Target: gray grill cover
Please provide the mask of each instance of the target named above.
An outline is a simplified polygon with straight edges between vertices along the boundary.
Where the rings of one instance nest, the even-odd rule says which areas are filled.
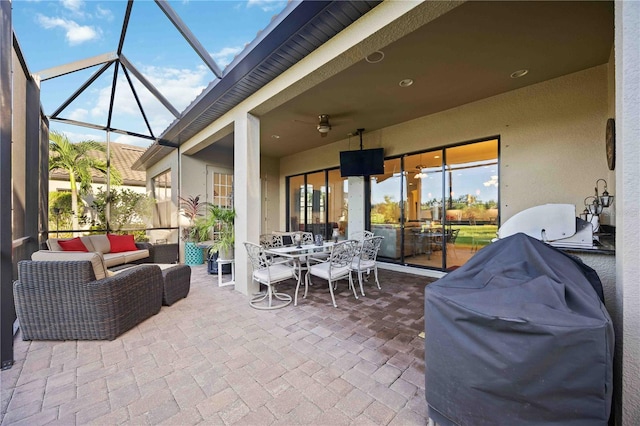
[[[614,335],[612,323],[602,301],[602,286],[594,271],[579,261],[546,244],[522,234],[517,234],[491,244],[480,251],[465,265],[425,288],[425,392],[431,418],[444,424],[477,425],[605,425],[609,417],[611,405]]]

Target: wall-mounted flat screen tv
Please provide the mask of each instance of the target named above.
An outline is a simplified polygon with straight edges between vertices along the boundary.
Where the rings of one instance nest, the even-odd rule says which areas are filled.
[[[344,151],[340,151],[340,165],[341,177],[356,176],[369,176],[384,173],[384,148],[377,148],[375,149]]]

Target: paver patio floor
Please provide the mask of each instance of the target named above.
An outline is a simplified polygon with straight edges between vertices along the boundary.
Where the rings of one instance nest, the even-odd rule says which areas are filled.
[[[336,297],[338,308],[332,306],[327,284],[318,279],[298,305],[272,311],[259,311],[249,307],[248,298],[229,287],[217,287],[217,276],[207,274],[204,265],[193,267],[190,295],[112,341],[22,341],[19,332],[15,342],[15,366],[0,373],[2,393],[2,425],[167,424],[283,425],[300,424],[329,425],[423,425],[427,423],[427,410],[424,395],[424,340],[417,335],[423,330],[424,286],[433,279],[409,274],[380,270],[381,291],[376,288],[372,278],[365,288],[366,296],[355,300],[345,281],[340,281]],[[295,282],[289,281],[277,289],[293,295]]]

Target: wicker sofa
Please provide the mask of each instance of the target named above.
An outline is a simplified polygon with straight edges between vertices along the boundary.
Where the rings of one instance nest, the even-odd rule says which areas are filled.
[[[161,269],[155,265],[142,265],[122,271],[116,274],[109,274],[95,253],[75,253],[75,257],[83,260],[53,261],[21,261],[18,265],[18,280],[14,282],[13,290],[16,312],[22,332],[22,340],[112,340],[161,310],[163,291],[163,279]]]
[[[153,253],[154,246],[148,243],[135,243],[135,250],[122,251],[114,252],[108,236],[104,234],[91,235],[79,237],[88,252],[97,252],[103,255],[105,264],[108,268],[129,263],[158,263],[153,258]],[[63,252],[64,250],[60,243],[72,240],[67,238],[49,238],[46,243],[49,250],[56,252]]]

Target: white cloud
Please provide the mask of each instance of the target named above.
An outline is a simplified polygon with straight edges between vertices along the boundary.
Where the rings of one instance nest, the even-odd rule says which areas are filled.
[[[70,45],[77,45],[90,40],[98,39],[100,36],[100,31],[88,26],[80,25],[74,21],[68,20],[61,18],[52,18],[42,15],[38,15],[37,19],[41,26],[46,29],[61,28],[66,31],[65,37]]]
[[[278,10],[282,10],[288,1],[281,0],[248,0],[247,7],[251,7],[255,6],[261,8],[263,11],[268,12]]]
[[[208,68],[201,66],[194,70],[186,69],[165,68],[149,66],[150,67],[141,67],[141,71],[146,77],[178,111],[184,110],[202,91],[206,86],[205,78],[209,77]],[[112,126],[124,130],[145,134],[148,134],[148,130],[125,78],[121,75],[118,80],[112,120]],[[140,84],[134,82],[135,88],[154,134],[158,136],[175,118],[161,103]],[[98,91],[95,104],[90,110],[91,122],[98,124],[105,124],[111,95],[111,86],[105,86]]]
[[[82,8],[84,5],[84,1],[82,0],[61,0],[61,4],[66,8],[74,12],[79,12]]]
[[[114,17],[112,11],[108,9],[103,8],[99,5],[97,5],[96,8],[96,17],[102,20],[113,21]]]
[[[220,50],[216,52],[211,53],[211,57],[215,60],[216,64],[222,68],[226,67],[230,63],[231,63],[234,57],[243,50],[243,47],[225,47]]]
[[[67,130],[69,129],[64,128],[63,133],[68,137],[70,141],[74,143],[91,140],[96,141],[104,141],[106,137],[104,134],[101,136],[99,131],[95,131],[95,133],[80,133]],[[55,124],[50,127],[55,131]],[[74,129],[81,129],[83,128],[75,126]]]
[[[89,113],[89,111],[85,109],[81,108],[77,108],[70,113],[68,117],[69,119],[77,121],[85,121]]]

